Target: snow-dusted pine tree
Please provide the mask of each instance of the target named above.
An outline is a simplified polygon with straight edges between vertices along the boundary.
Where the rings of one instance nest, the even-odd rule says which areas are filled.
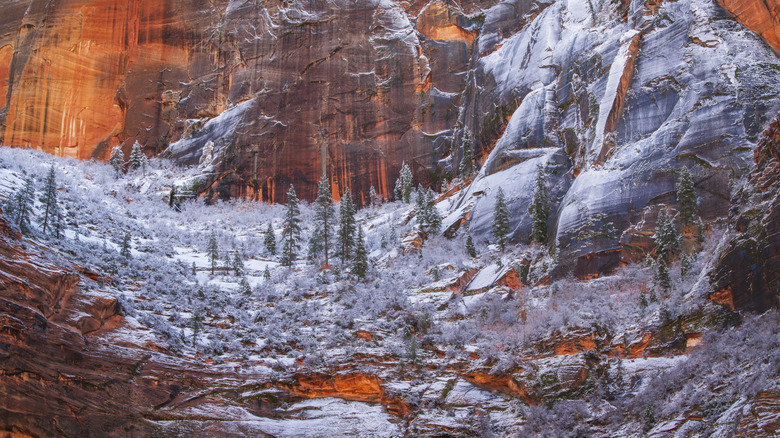
[[[117,176],[122,172],[125,164],[124,154],[120,146],[116,146],[112,148],[110,157],[108,163],[114,170]]]
[[[137,141],[133,144],[130,156],[129,165],[130,169],[133,170],[141,169],[145,172],[146,166],[148,161],[146,156],[143,152],[140,145]]]
[[[403,196],[403,186],[400,178],[397,178],[394,185],[394,190],[393,192],[395,200],[398,201],[402,200]]]
[[[342,263],[346,263],[351,260],[354,244],[354,239],[356,228],[355,213],[355,209],[349,188],[347,188],[341,199],[339,209],[339,227],[337,235],[339,249],[338,250]]]
[[[265,233],[264,240],[264,244],[265,248],[269,255],[276,255],[276,239],[273,228],[271,223],[269,222]]]
[[[541,244],[546,243],[548,231],[548,222],[550,213],[549,200],[547,193],[545,181],[545,175],[543,166],[540,163],[537,167],[537,172],[534,184],[534,189],[532,202],[529,211],[532,218],[532,225],[530,239]]]
[[[207,255],[211,265],[211,274],[214,275],[216,267],[218,266],[219,258],[219,251],[216,236],[213,230],[210,235],[209,240],[207,247]]]
[[[43,204],[42,209],[43,209],[42,216],[39,218],[43,233],[51,232],[54,228],[55,234],[59,235],[59,231],[56,226],[51,226],[58,222],[58,217],[61,217],[57,197],[56,176],[54,166],[52,165],[44,183],[43,193],[39,201]]]
[[[466,251],[469,256],[476,259],[477,255],[476,248],[472,237],[470,233],[467,233],[466,240]]]
[[[475,168],[474,162],[473,143],[472,135],[468,127],[464,127],[461,142],[462,148],[463,150],[462,157],[459,168],[459,173],[462,179],[466,179],[474,172]]]
[[[508,239],[509,229],[509,214],[503,190],[499,186],[495,202],[493,224],[492,230],[494,238],[502,251],[504,250]]]
[[[35,182],[32,176],[27,176],[24,181],[23,185],[17,189],[13,196],[4,207],[4,212],[11,222],[18,227],[25,234],[32,232],[31,220],[32,218],[35,193]]]
[[[425,214],[428,226],[428,234],[437,234],[441,231],[442,221],[436,206],[436,196],[432,189],[428,189],[425,198],[425,206],[426,214]]]
[[[293,185],[291,184],[290,188],[287,193],[288,199],[283,225],[283,250],[281,263],[291,268],[293,263],[297,256],[300,247],[301,229],[301,215],[297,196]]]
[[[123,236],[120,247],[120,255],[126,259],[131,259],[131,253],[130,249],[131,243],[131,237],[130,232],[126,231]]]
[[[661,211],[657,220],[654,239],[656,246],[656,253],[658,257],[658,261],[663,260],[668,263],[671,257],[680,251],[680,242],[679,235],[674,226],[673,219],[667,215],[665,211]]]
[[[698,212],[697,197],[691,173],[687,167],[681,167],[680,174],[676,189],[676,194],[681,221],[684,226],[692,224],[696,222],[698,218]]]
[[[404,162],[403,161],[402,166],[400,173],[400,180],[402,188],[402,194],[404,202],[408,204],[410,203],[413,186],[413,175],[409,165]]]
[[[245,271],[245,267],[240,255],[239,251],[235,251],[234,256],[232,260],[232,264],[231,268],[232,268],[236,276],[240,276],[244,275]]]
[[[310,249],[309,253],[312,258],[318,257],[320,253],[324,254],[325,265],[329,265],[329,257],[333,239],[333,230],[336,220],[335,212],[329,183],[327,177],[323,176],[319,184],[318,195],[315,201],[315,207],[314,218],[315,224],[310,243]]]
[[[375,188],[372,184],[370,187],[369,194],[370,201],[372,206],[376,206],[380,204],[381,204],[381,199],[379,195],[377,193]]]
[[[352,273],[357,277],[361,279],[365,278],[368,268],[368,258],[364,241],[365,239],[362,227],[358,223],[357,228],[357,233],[355,237],[355,255],[352,266]]]

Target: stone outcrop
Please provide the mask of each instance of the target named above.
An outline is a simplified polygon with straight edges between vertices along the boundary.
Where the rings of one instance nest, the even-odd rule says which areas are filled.
[[[743,309],[761,312],[780,304],[780,261],[780,187],[780,117],[776,117],[762,134],[754,154],[756,166],[744,188],[737,193],[733,200],[731,220],[734,225],[734,235],[725,252],[721,255],[713,275],[713,291],[710,296],[711,299],[732,309]]]

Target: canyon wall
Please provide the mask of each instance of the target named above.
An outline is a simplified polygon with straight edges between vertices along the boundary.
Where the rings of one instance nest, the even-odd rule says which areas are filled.
[[[117,144],[127,152],[137,140],[149,155],[163,155],[181,164],[202,166],[202,177],[191,182],[206,199],[241,197],[282,203],[292,182],[301,198],[313,200],[321,169],[327,170],[336,197],[349,186],[359,203],[365,202],[371,185],[387,198],[403,161],[410,163],[419,183],[434,185],[455,173],[463,152],[464,126],[473,133],[475,153],[483,168],[465,203],[473,204],[472,229],[479,238],[489,239],[491,185],[508,180],[521,189],[509,195],[513,208],[513,239],[526,240],[531,221],[526,213],[535,165],[547,166],[555,208],[550,225],[581,275],[607,271],[632,256],[630,248],[643,247],[659,205],[672,205],[676,168],[687,165],[694,173],[705,218],[725,217],[728,206],[728,180],[748,169],[758,133],[776,105],[778,82],[777,3],[756,1],[610,2],[523,0],[448,2],[398,2],[391,0],[283,2],[279,1],[182,1],[31,0],[8,2],[0,27],[0,139],[6,145],[38,148],[60,156],[104,159]]]

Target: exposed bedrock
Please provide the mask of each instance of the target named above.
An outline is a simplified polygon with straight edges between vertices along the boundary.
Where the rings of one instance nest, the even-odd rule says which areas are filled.
[[[624,10],[617,5],[574,1],[556,3],[545,8],[523,30],[506,40],[499,49],[477,60],[475,83],[486,91],[465,98],[464,121],[474,118],[472,128],[480,142],[488,141],[490,131],[503,124],[494,146],[482,144],[490,151],[479,174],[459,205],[474,204],[470,231],[483,240],[490,240],[495,190],[502,185],[510,202],[512,235],[516,240],[527,241],[532,222],[528,214],[537,164],[545,167],[553,211],[549,225],[558,241],[563,264],[581,278],[608,273],[621,264],[641,259],[650,250],[645,241],[654,228],[658,207],[676,208],[675,186],[682,166],[688,167],[694,175],[700,214],[706,221],[729,215],[729,180],[750,170],[752,155],[761,130],[775,111],[779,78],[777,56],[759,37],[745,29],[723,9],[713,2],[693,0],[650,5],[635,0]]]

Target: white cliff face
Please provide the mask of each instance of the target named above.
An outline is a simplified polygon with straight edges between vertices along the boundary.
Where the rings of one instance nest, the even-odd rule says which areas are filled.
[[[640,1],[632,2],[625,14],[608,2],[561,1],[547,6],[517,33],[499,41],[493,31],[480,36],[500,47],[477,61],[474,71],[476,90],[467,99],[461,118],[483,142],[489,141],[491,130],[501,132],[468,196],[488,192],[501,181],[511,203],[513,238],[526,241],[531,223],[527,213],[536,163],[547,165],[548,186],[556,197],[551,224],[565,254],[583,263],[583,256],[620,250],[622,232],[641,218],[643,210],[658,203],[675,204],[674,191],[678,168],[686,165],[694,174],[703,217],[723,217],[728,212],[728,175],[744,172],[750,162],[757,134],[770,115],[779,90],[778,57],[754,34],[744,28],[711,0],[665,2],[650,10]],[[490,239],[491,195],[486,194],[475,205],[470,230],[484,240]],[[614,259],[577,264],[582,275],[609,269]],[[507,6],[496,6],[487,11],[485,25],[496,22]],[[506,128],[495,128],[497,118],[508,116]],[[491,145],[483,143],[480,148],[490,151]]]

